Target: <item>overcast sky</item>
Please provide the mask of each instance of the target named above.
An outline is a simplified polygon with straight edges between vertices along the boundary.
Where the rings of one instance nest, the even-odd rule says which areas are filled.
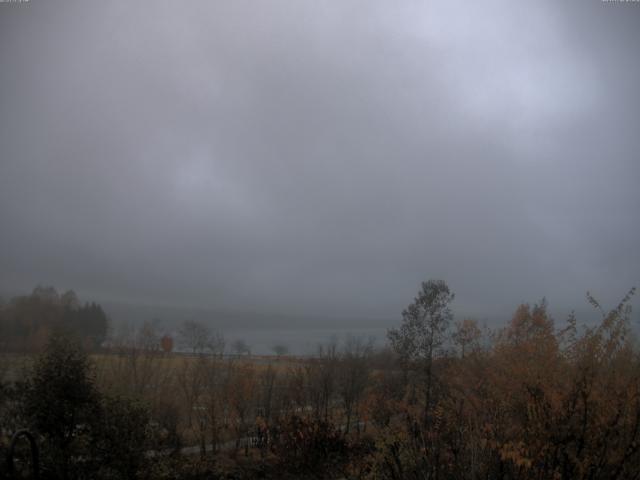
[[[300,1],[35,1],[0,4],[0,292],[30,291],[38,282],[76,290],[84,298],[312,315],[397,318],[426,278],[444,278],[457,294],[455,309],[482,317],[546,296],[554,308],[582,307],[588,289],[609,306],[640,280],[640,4],[593,1]]]

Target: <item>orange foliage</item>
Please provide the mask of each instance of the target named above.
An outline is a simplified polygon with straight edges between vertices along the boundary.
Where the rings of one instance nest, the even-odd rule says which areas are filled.
[[[636,474],[640,465],[640,360],[629,338],[629,302],[633,289],[615,310],[603,315],[601,324],[578,334],[575,319],[570,317],[567,329],[556,331],[544,301],[532,308],[528,305],[519,306],[509,324],[494,335],[494,344],[484,351],[477,350],[461,358],[439,358],[436,371],[440,383],[435,406],[429,411],[430,421],[425,427],[415,420],[419,415],[407,410],[406,427],[398,433],[397,428],[388,430],[388,435],[399,440],[393,445],[383,442],[373,463],[381,477],[414,478],[409,472],[419,473],[421,478],[512,478],[532,479],[629,478]]]

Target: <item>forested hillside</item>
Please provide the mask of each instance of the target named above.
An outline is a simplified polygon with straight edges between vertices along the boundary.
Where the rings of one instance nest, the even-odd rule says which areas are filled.
[[[88,349],[99,347],[106,338],[108,324],[108,320],[102,308],[94,302],[82,304],[73,290],[59,294],[55,288],[38,286],[30,295],[12,297],[6,304],[0,304],[0,351],[8,351],[21,352],[42,350],[48,339],[52,333],[64,334],[76,337]]]

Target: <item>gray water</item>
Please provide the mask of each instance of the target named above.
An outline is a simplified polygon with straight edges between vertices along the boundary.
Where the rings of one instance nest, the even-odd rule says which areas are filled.
[[[271,329],[267,330],[245,329],[225,329],[222,333],[225,339],[226,345],[225,352],[232,353],[233,342],[239,339],[243,340],[250,348],[252,354],[261,355],[273,354],[273,345],[285,345],[291,355],[309,355],[317,352],[318,346],[336,342],[339,348],[350,335],[366,341],[371,339],[375,346],[381,346],[385,344],[387,328],[379,328],[339,329]]]

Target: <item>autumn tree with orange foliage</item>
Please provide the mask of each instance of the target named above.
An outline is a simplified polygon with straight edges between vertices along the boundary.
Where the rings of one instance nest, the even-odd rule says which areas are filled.
[[[636,478],[640,469],[640,357],[630,338],[630,301],[636,289],[631,289],[616,308],[606,313],[589,293],[588,300],[602,315],[598,325],[579,330],[575,316],[571,315],[565,328],[558,330],[548,313],[546,300],[532,307],[527,304],[520,305],[507,326],[493,334],[493,343],[489,348],[472,350],[460,358],[441,356],[432,364],[441,382],[431,410],[432,421],[425,425],[418,421],[420,415],[405,405],[379,437],[375,453],[371,457],[373,478],[435,478],[458,479],[494,478],[513,479],[617,479]]]

